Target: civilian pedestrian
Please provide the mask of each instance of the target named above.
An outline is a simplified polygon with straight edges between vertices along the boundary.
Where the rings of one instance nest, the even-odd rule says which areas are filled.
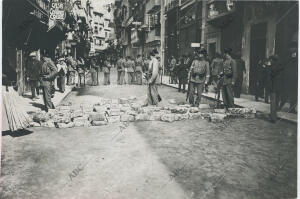
[[[107,58],[104,62],[103,68],[104,76],[104,85],[110,85],[110,71],[111,65],[108,59]]]
[[[34,100],[39,99],[38,94],[39,96],[39,91],[40,87],[39,80],[41,65],[42,63],[37,59],[35,51],[29,54],[29,59],[26,66],[26,78],[29,83],[31,90],[31,96],[32,100]]]
[[[59,58],[58,60],[57,69],[59,73],[57,79],[57,85],[59,89],[60,92],[63,93],[65,92],[65,84],[66,84],[65,80],[65,76],[67,73],[67,66],[65,62],[65,59],[63,58]]]
[[[143,68],[142,70],[143,65],[143,61],[141,55],[138,55],[138,56],[135,63],[136,67],[135,68],[136,80],[136,84],[141,85],[142,85],[142,78]]]

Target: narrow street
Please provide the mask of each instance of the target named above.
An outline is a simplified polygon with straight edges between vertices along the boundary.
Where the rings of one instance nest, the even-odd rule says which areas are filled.
[[[117,123],[104,126],[87,128],[81,127],[65,129],[43,128],[31,128],[32,133],[25,135],[3,135],[3,144],[0,198],[7,199],[21,198],[40,199],[72,199],[181,199],[185,198],[198,199],[210,198],[225,199],[266,199],[295,198],[297,187],[297,126],[280,120],[275,125],[262,119],[229,119],[222,123],[212,123],[202,119],[181,121],[170,123],[155,121],[136,122],[127,124]],[[65,99],[64,103],[71,102],[73,107],[78,108],[87,105],[95,104],[100,97],[115,99],[136,96],[138,101],[142,101],[146,98],[145,86],[131,85],[116,85],[116,70],[112,68],[111,81],[112,85],[104,86],[101,80],[101,86],[92,87],[88,86],[75,90]],[[173,88],[159,86],[159,92],[163,99],[160,106],[167,104],[169,99],[174,99],[178,102],[184,102],[186,96]],[[210,101],[203,99],[203,103],[215,103]],[[103,72],[99,77],[103,81]]]

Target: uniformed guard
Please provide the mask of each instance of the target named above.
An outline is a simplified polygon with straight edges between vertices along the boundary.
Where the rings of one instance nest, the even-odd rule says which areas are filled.
[[[109,85],[110,83],[110,71],[111,65],[109,61],[107,60],[109,59],[105,59],[103,67],[104,77],[104,85]]]
[[[97,73],[97,69],[96,62],[93,56],[90,61],[90,68],[91,66],[90,70],[92,82],[92,86],[94,86],[98,85]]]
[[[202,49],[199,54],[200,55],[197,55],[195,60],[192,63],[189,73],[190,77],[189,86],[189,103],[193,106],[199,106],[201,99],[202,93],[206,83],[207,85],[210,75],[209,64],[205,59],[206,50]],[[194,97],[194,93],[196,89],[197,91],[197,98],[195,103]]]
[[[136,82],[138,85],[142,85],[142,74],[143,70],[142,72],[143,61],[141,55],[138,55],[137,60],[136,58],[136,62],[135,66],[136,64],[135,70],[136,78]]]
[[[134,72],[134,62],[130,56],[129,57],[128,55],[127,60],[125,64],[126,69],[127,67],[128,80],[128,84],[132,84]]]
[[[223,77],[222,96],[225,108],[227,109],[229,108],[233,108],[234,106],[233,85],[234,87],[237,77],[236,61],[232,58],[232,49],[230,48],[225,48],[224,51],[225,58],[223,66],[223,73],[224,77]]]
[[[34,100],[38,99],[39,91],[40,90],[39,85],[39,79],[41,66],[41,62],[36,58],[36,54],[37,53],[34,52],[30,53],[28,62],[27,63],[26,73],[27,79],[31,88],[32,98],[32,100]]]
[[[56,67],[51,60],[48,54],[46,53],[43,57],[43,62],[40,75],[42,89],[43,91],[43,98],[45,106],[45,110],[48,111],[49,109],[53,109],[55,108],[51,100],[51,83],[55,78],[58,72]]]

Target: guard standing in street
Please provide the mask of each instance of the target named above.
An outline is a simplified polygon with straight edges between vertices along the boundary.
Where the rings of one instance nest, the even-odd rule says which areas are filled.
[[[179,81],[178,90],[178,92],[181,92],[181,87],[183,87],[182,91],[183,93],[185,92],[185,88],[187,83],[188,69],[189,71],[188,64],[188,57],[187,59],[186,55],[183,55],[179,60],[177,72],[177,76]]]
[[[117,64],[117,73],[118,71],[117,78],[117,84],[121,85],[123,83],[123,79],[121,82],[121,78],[123,69],[123,61],[121,56],[117,61],[116,66]]]
[[[223,72],[224,77],[223,77],[222,96],[225,108],[227,109],[229,108],[233,108],[234,106],[233,85],[234,87],[237,78],[237,74],[236,63],[234,59],[232,59],[232,49],[228,48],[227,47],[224,51],[225,56]]]
[[[57,76],[57,81],[58,87],[60,92],[64,93],[65,89],[65,76],[67,72],[67,66],[64,60],[64,58],[61,58],[58,60],[57,69],[59,73],[58,78]]]
[[[214,59],[212,60],[211,67],[211,71],[212,79],[211,77],[213,84],[215,84],[216,85],[218,81],[218,77],[223,71],[223,58],[222,60],[221,55],[220,53],[216,53],[216,55]]]
[[[268,66],[270,70],[269,69],[270,83],[271,83],[270,88],[270,118],[272,123],[275,123],[277,120],[277,112],[279,103],[281,87],[282,83],[281,78],[280,76],[283,69],[279,62],[279,58],[278,55],[274,55],[270,56],[269,60],[266,65]]]
[[[243,75],[246,71],[245,67],[245,63],[243,59],[241,58],[241,54],[237,54],[237,56],[235,60],[236,61],[237,73],[237,77],[234,87],[234,95],[236,98],[240,98],[241,91],[242,89],[243,79]]]
[[[39,79],[41,66],[41,62],[36,58],[36,54],[37,53],[33,52],[28,56],[30,57],[27,63],[26,74],[29,84],[31,88],[32,98],[32,100],[34,100],[38,99],[39,91]]]
[[[138,55],[137,59],[136,60],[136,66],[135,70],[136,78],[136,84],[141,85],[142,85],[142,71],[143,61],[141,55]]]
[[[68,85],[74,85],[75,81],[75,72],[76,66],[74,66],[75,64],[75,62],[72,56],[71,55],[70,53],[66,60],[67,65],[68,67],[67,82]]]
[[[92,82],[92,86],[96,86],[98,84],[97,75],[97,69],[96,62],[94,58],[91,58],[90,64],[91,68],[90,70]]]
[[[134,62],[130,56],[129,55],[125,64],[126,68],[127,68],[128,80],[128,84],[132,84],[134,72]]]
[[[107,58],[104,62],[103,68],[104,76],[104,85],[109,85],[110,83],[110,70],[111,66],[109,61],[108,60]]]
[[[46,53],[43,58],[43,63],[41,69],[41,77],[40,75],[42,89],[43,91],[43,98],[45,106],[45,110],[48,112],[49,109],[53,109],[55,108],[51,100],[51,83],[55,78],[57,74],[57,69],[49,57],[50,56]]]
[[[189,86],[189,102],[192,106],[196,106],[198,107],[200,105],[202,93],[206,83],[207,85],[210,75],[209,64],[205,59],[204,57],[206,53],[206,49],[202,49],[199,54],[199,55],[196,56],[196,58],[192,63],[189,73],[190,77]],[[195,103],[194,96],[195,90],[197,90],[197,98]]]

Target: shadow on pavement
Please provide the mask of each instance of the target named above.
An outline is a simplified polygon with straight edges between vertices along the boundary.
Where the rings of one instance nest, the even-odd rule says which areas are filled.
[[[4,131],[2,132],[2,136],[6,136],[17,137],[25,136],[30,134],[34,132],[32,131],[30,131],[26,129],[21,129],[23,130],[11,131]]]
[[[43,110],[44,109],[44,105],[39,103],[34,102],[30,102],[31,105],[35,107],[39,108]]]

